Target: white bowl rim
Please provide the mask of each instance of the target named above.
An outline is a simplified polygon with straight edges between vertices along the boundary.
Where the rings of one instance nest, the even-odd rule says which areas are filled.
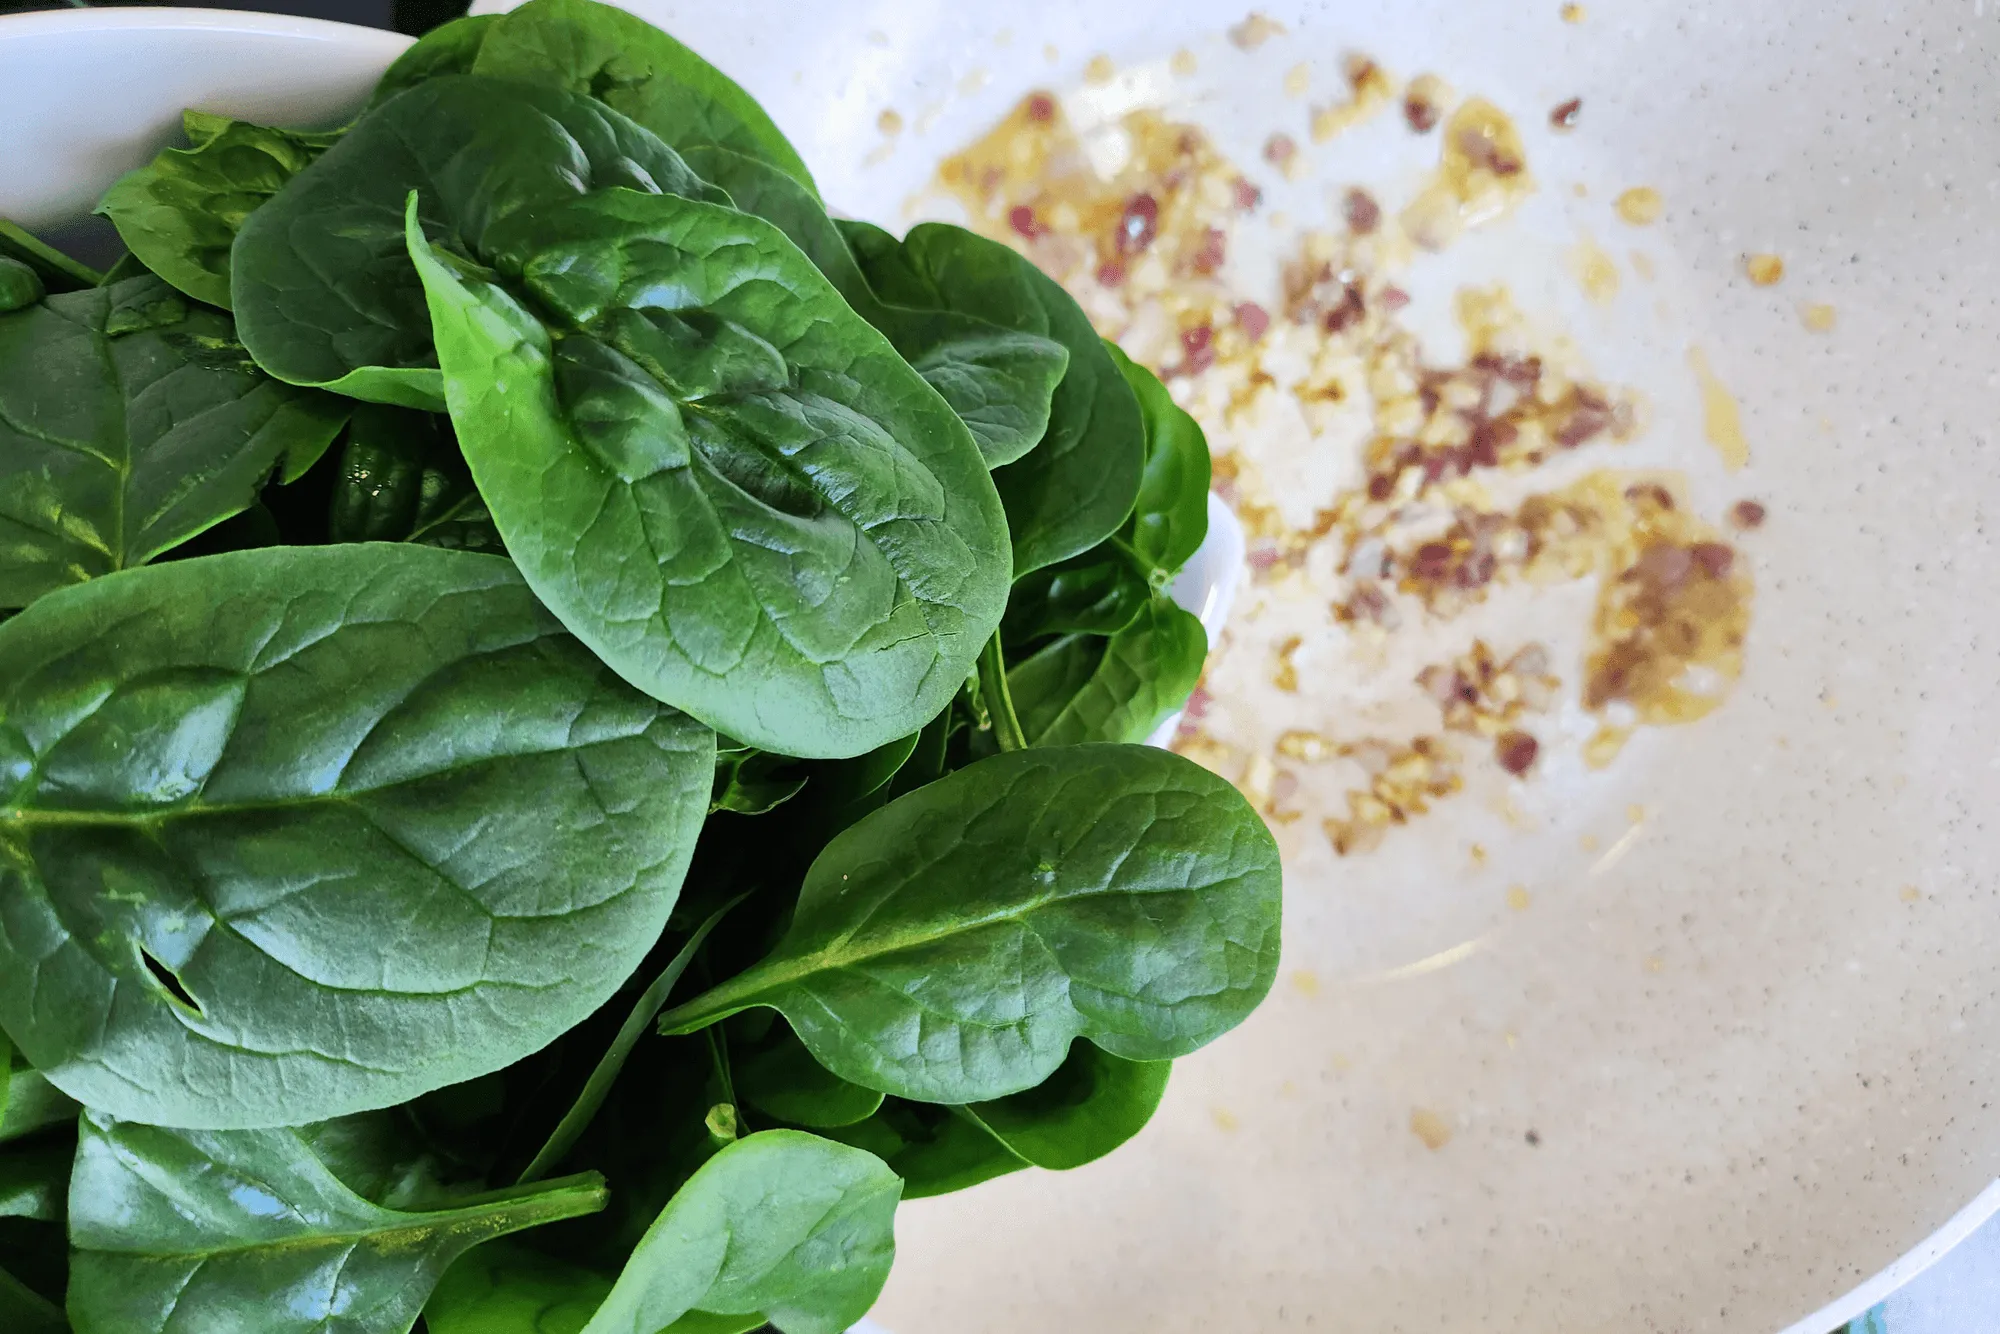
[[[12,39],[43,34],[132,30],[155,31],[224,31],[403,49],[413,40],[403,34],[340,21],[252,11],[192,7],[114,8],[84,7],[0,15],[0,36]]]

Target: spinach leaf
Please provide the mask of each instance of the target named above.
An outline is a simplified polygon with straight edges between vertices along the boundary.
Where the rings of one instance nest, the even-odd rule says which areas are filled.
[[[1163,1097],[1171,1071],[1170,1061],[1132,1061],[1113,1055],[1084,1040],[1076,1041],[1062,1065],[1040,1086],[996,1100],[975,1104],[965,1110],[1012,1151],[1033,1165],[1056,1170],[1070,1170],[1105,1156],[1136,1135],[1152,1117]]]
[[[47,597],[0,627],[0,1025],[59,1089],[106,1113],[202,1129],[298,1124],[385,1105],[499,1068],[543,1046],[602,1005],[643,957],[668,918],[705,808],[714,757],[709,730],[625,687],[545,614],[506,560],[400,544],[246,551],[130,572]]]
[[[708,181],[726,190],[737,207],[775,223],[807,256],[858,313],[885,336],[966,423],[990,469],[1014,461],[1035,447],[1046,433],[1053,393],[1066,369],[1069,354],[1061,344],[1035,334],[1005,329],[984,320],[942,309],[914,310],[884,303],[871,289],[840,231],[818,200],[800,184],[765,163],[712,146],[687,150],[687,162]]]
[[[1124,547],[1148,568],[1154,588],[1163,590],[1207,538],[1211,458],[1204,433],[1192,417],[1175,403],[1163,384],[1149,370],[1131,361],[1115,344],[1104,345],[1138,399],[1145,423],[1146,461],[1134,510],[1121,535]]]
[[[423,1311],[428,1334],[574,1334],[585,1327],[611,1291],[613,1280],[581,1265],[544,1255],[516,1243],[502,1241],[477,1247],[452,1266]]]
[[[627,1265],[582,1329],[585,1334],[716,1334],[753,1329],[767,1320],[789,1334],[842,1334],[871,1308],[887,1277],[894,1253],[893,1222],[902,1182],[878,1159],[862,1151],[800,1132],[777,1129],[745,1137],[716,1154],[678,1191],[640,1242]],[[567,1328],[593,1289],[587,1273],[549,1264],[514,1266],[510,1254],[496,1250],[484,1264],[478,1251],[447,1275],[424,1314],[434,1334],[502,1334]]]
[[[859,1123],[825,1132],[830,1137],[877,1155],[904,1180],[904,1199],[919,1199],[957,1192],[1031,1166],[962,1107],[939,1106],[889,1097],[876,1114]]]
[[[11,1334],[55,1334],[70,1328],[62,1312],[26,1286],[5,1269],[0,1269],[0,1328],[5,1328]]]
[[[502,544],[443,416],[374,404],[360,404],[354,410],[342,449],[329,515],[330,542],[406,541],[453,549],[502,553]]]
[[[559,90],[462,75],[431,77],[364,116],[329,150],[244,222],[231,258],[231,282],[242,339],[261,367],[278,379],[395,405],[442,412],[443,392],[421,285],[406,251],[403,227],[406,199],[417,189],[427,228],[454,252],[487,260],[510,217],[605,186],[698,193],[707,189],[658,138],[597,102]]]
[[[841,224],[877,292],[886,300],[971,314],[997,325],[1054,339],[1069,351],[1068,367],[1053,396],[1047,436],[1027,457],[994,473],[1011,528],[1017,576],[1084,552],[1116,532],[1132,512],[1145,462],[1145,428],[1135,395],[1081,309],[1059,285],[1010,248],[949,224],[927,223],[912,229],[893,253],[881,233],[862,224]]]
[[[741,898],[711,913],[638,1000],[571,1107],[537,1155],[518,1177],[521,1184],[533,1182],[559,1163],[578,1140],[607,1097],[626,1061],[666,1004],[674,988],[712,930]]]
[[[37,1142],[0,1148],[0,1217],[23,1218],[58,1223],[63,1219],[71,1164],[75,1154],[75,1144],[67,1140]]]
[[[443,75],[470,73],[481,46],[497,20],[496,15],[468,15],[453,19],[427,32],[401,54],[384,73],[372,95],[367,109],[372,110],[404,91],[431,78]]]
[[[1279,866],[1275,843],[1260,818],[1228,783],[1182,757],[1143,746],[1067,746],[1016,751],[987,758],[893,802],[837,836],[813,863],[785,938],[764,961],[661,1017],[662,1032],[691,1032],[754,1005],[781,1011],[820,1063],[849,1082],[919,1101],[961,1103],[992,1099],[1035,1086],[1057,1069],[1078,1035],[1127,1060],[1160,1060],[1186,1054],[1241,1022],[1269,990],[1278,952]]]
[[[118,1121],[94,1112],[84,1118],[70,1199],[70,1233],[74,1249],[69,1311],[83,1333],[164,1334],[196,1318],[204,1328],[278,1334],[400,1334],[409,1329],[438,1279],[459,1255],[485,1240],[600,1209],[607,1195],[594,1173],[528,1189],[462,1200],[449,1209],[409,1213],[374,1205],[344,1186],[293,1130],[203,1132],[159,1128]]]
[[[33,268],[15,259],[0,256],[0,313],[12,312],[34,304],[44,297],[46,289],[42,280]]]
[[[74,1101],[48,1083],[46,1076],[31,1068],[19,1068],[12,1070],[4,1113],[0,1113],[0,1146],[75,1119],[80,1109]]]
[[[789,1026],[779,1020],[755,1043],[742,1044],[741,1056],[734,1062],[735,1085],[747,1107],[786,1124],[816,1129],[850,1126],[873,1116],[883,1103],[883,1094],[842,1080],[819,1064]]]
[[[672,37],[626,11],[589,0],[532,0],[506,15],[488,32],[473,67],[474,73],[551,85],[597,98],[679,149],[712,144],[767,162],[817,194],[806,165],[759,104],[730,79]]]
[[[145,267],[187,295],[213,306],[230,309],[230,250],[244,221],[338,138],[338,134],[285,131],[234,120],[221,122],[191,111],[187,128],[195,148],[163,150],[152,162],[125,175],[108,190],[96,211],[112,221],[130,252]]]
[[[0,256],[11,259],[33,270],[50,292],[65,292],[98,286],[103,279],[103,275],[40,240],[15,223],[0,217]]]
[[[1079,634],[1109,636],[1127,628],[1143,613],[1153,594],[1147,574],[1141,571],[1128,549],[1109,541],[1068,560],[1028,573],[1015,582],[1002,626],[1003,639],[1011,648],[1054,635]]]
[[[579,331],[560,340],[509,291],[440,260],[411,216],[408,238],[428,291],[451,411],[474,476],[512,556],[540,597],[592,650],[634,684],[760,749],[811,758],[852,757],[917,730],[949,701],[1001,617],[1008,579],[1004,515],[976,448],[952,412],[771,223],[721,206],[674,196],[608,191],[537,212],[519,278],[536,303]]]
[[[807,784],[809,776],[803,763],[790,757],[773,754],[719,738],[715,779],[710,805],[711,812],[724,811],[745,815],[765,815],[795,797]]]
[[[1108,639],[1092,635],[1070,635],[1057,639],[1008,671],[1008,687],[1028,742],[1038,746],[1064,746],[1087,742],[1139,742],[1186,701],[1199,680],[1207,649],[1206,635],[1198,618],[1156,593],[1132,623]]]
[[[248,507],[273,471],[287,483],[301,476],[332,442],[343,414],[338,401],[273,382],[243,364],[226,314],[192,307],[159,279],[146,275],[105,288],[62,294],[0,318],[0,608],[23,606],[53,589],[144,563]]]

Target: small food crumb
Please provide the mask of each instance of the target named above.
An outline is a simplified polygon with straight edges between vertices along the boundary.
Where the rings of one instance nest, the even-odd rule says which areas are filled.
[[[1379,227],[1382,211],[1378,203],[1366,190],[1354,188],[1347,191],[1343,198],[1343,215],[1349,230],[1357,236],[1374,234]]]
[[[1664,959],[1656,955],[1646,956],[1643,962],[1643,967],[1648,973],[1655,974],[1663,973],[1665,966]]]
[[[1554,107],[1550,114],[1550,122],[1553,128],[1563,131],[1573,129],[1577,123],[1582,105],[1580,98],[1572,98]]]
[[[1287,30],[1283,25],[1254,10],[1242,20],[1228,29],[1229,40],[1240,49],[1247,50],[1255,49],[1274,36],[1283,35]]]
[[[1404,113],[1406,121],[1413,132],[1426,133],[1436,127],[1454,97],[1451,88],[1434,74],[1423,74],[1412,80],[1406,91],[1404,101]]]
[[[1525,911],[1531,906],[1532,896],[1529,890],[1524,886],[1517,884],[1510,887],[1506,893],[1506,902],[1508,907],[1515,911]]]
[[[1529,1147],[1539,1147],[1542,1142],[1541,1137],[1537,1131],[1533,1129],[1528,1129],[1525,1135],[1525,1141]]]
[[[1785,266],[1781,257],[1773,254],[1760,253],[1747,256],[1745,260],[1745,271],[1752,282],[1759,286],[1773,286],[1780,282],[1784,276]]]
[[[1837,313],[1833,305],[1822,303],[1808,303],[1801,308],[1801,320],[1807,330],[1816,333],[1829,333],[1837,326]]]
[[[1475,868],[1484,866],[1488,860],[1488,852],[1483,844],[1475,843],[1468,848],[1469,860]]]
[[[1427,1149],[1437,1151],[1444,1147],[1452,1137],[1452,1128],[1439,1114],[1428,1109],[1416,1108],[1411,1113],[1409,1124],[1411,1130],[1424,1144]]]
[[[1595,853],[1600,848],[1600,842],[1595,835],[1586,833],[1580,836],[1578,842],[1579,850],[1587,854]]]
[[[900,113],[891,108],[882,111],[878,118],[878,128],[883,135],[892,136],[899,134],[904,127],[904,120]]]
[[[1193,53],[1185,48],[1181,48],[1174,53],[1170,61],[1170,68],[1173,74],[1184,77],[1194,74],[1197,69],[1197,60]]]
[[[1310,82],[1310,69],[1306,63],[1302,62],[1291,67],[1287,72],[1284,82],[1284,90],[1287,95],[1293,97],[1303,96],[1308,90]]]
[[[1217,1107],[1212,1110],[1212,1118],[1217,1128],[1227,1133],[1233,1133],[1238,1129],[1240,1124],[1236,1116],[1226,1108]]]
[[[1615,202],[1615,208],[1621,218],[1629,224],[1637,226],[1651,225],[1659,220],[1664,211],[1664,201],[1659,191],[1651,187],[1634,187],[1623,192]]]
[[[1608,304],[1616,298],[1621,286],[1621,279],[1613,258],[1586,234],[1572,253],[1572,264],[1579,283],[1586,294],[1594,302],[1601,305]]]
[[[1093,57],[1085,67],[1084,75],[1086,82],[1096,85],[1100,85],[1110,82],[1116,72],[1116,67],[1108,55],[1100,54]]]
[[[1750,458],[1750,449],[1741,424],[1740,412],[1737,402],[1713,371],[1703,351],[1698,347],[1689,347],[1688,362],[1698,381],[1702,398],[1705,435],[1729,470],[1736,471],[1746,466]]]
[[[1347,103],[1314,108],[1309,129],[1315,142],[1325,142],[1347,130],[1370,120],[1394,98],[1394,82],[1386,71],[1370,57],[1355,52],[1347,57],[1346,72],[1351,97]]]
[[[1581,24],[1587,19],[1587,11],[1584,5],[1572,2],[1566,3],[1561,7],[1560,16],[1564,22],[1572,24]]]
[[[1630,729],[1607,726],[1600,726],[1583,748],[1583,757],[1587,765],[1594,770],[1606,769],[1618,757],[1631,734]],[[1595,848],[1595,840],[1591,839],[1591,848]]]
[[[1272,133],[1265,143],[1261,154],[1265,160],[1289,176],[1295,168],[1297,160],[1297,143],[1291,136],[1282,132]]]
[[[1754,500],[1746,499],[1736,503],[1729,512],[1731,525],[1742,531],[1752,531],[1762,526],[1767,516],[1766,506]]]
[[[970,71],[958,81],[957,90],[962,95],[972,95],[985,87],[990,78],[990,72],[982,67]]]
[[[1532,768],[1539,753],[1539,743],[1532,735],[1517,731],[1509,731],[1501,734],[1495,741],[1495,756],[1501,767],[1514,776],[1523,776]]]
[[[1921,892],[1916,885],[1905,885],[1901,890],[1899,896],[1904,903],[1915,903],[1921,899]]]
[[[1647,817],[1647,811],[1643,804],[1633,803],[1628,805],[1626,812],[1628,822],[1633,825],[1643,824]]]

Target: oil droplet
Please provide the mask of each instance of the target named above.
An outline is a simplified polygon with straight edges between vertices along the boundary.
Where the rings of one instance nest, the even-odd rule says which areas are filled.
[[[1631,736],[1630,729],[1608,726],[1601,726],[1583,748],[1583,757],[1588,767],[1598,771],[1607,768],[1617,757]]]
[[[1659,974],[1663,972],[1665,967],[1664,959],[1656,955],[1645,957],[1643,964],[1645,971],[1651,974]]]
[[[1664,211],[1663,197],[1657,189],[1650,187],[1634,187],[1621,193],[1615,202],[1615,208],[1621,218],[1629,224],[1637,226],[1651,225],[1659,220]]]
[[[1096,85],[1106,84],[1115,76],[1116,67],[1108,55],[1100,54],[1093,57],[1085,67],[1084,75],[1086,82]]]
[[[1587,833],[1579,837],[1578,844],[1580,851],[1589,854],[1595,853],[1600,848],[1600,841],[1595,835]]]
[[[1784,260],[1775,254],[1759,253],[1745,257],[1745,271],[1751,281],[1758,286],[1773,286],[1782,280],[1785,272]]]
[[[1445,123],[1440,163],[1432,182],[1402,211],[1402,227],[1419,246],[1432,250],[1443,249],[1465,230],[1502,216],[1536,188],[1527,168],[1520,132],[1498,107],[1482,98],[1471,98]]]
[[[1647,817],[1647,809],[1643,804],[1633,803],[1627,805],[1626,814],[1629,824],[1638,825],[1644,823]]]
[[[1816,333],[1829,333],[1837,326],[1837,311],[1833,305],[1822,303],[1808,303],[1801,308],[1801,319],[1804,326],[1808,331]]]
[[[1310,83],[1310,70],[1306,63],[1301,62],[1293,66],[1287,71],[1284,81],[1284,90],[1287,95],[1293,97],[1303,96],[1308,90]]]
[[[1291,976],[1292,987],[1303,996],[1314,997],[1320,994],[1321,985],[1316,973],[1308,969],[1301,968],[1295,970]]]
[[[1580,285],[1588,297],[1597,304],[1606,305],[1614,300],[1620,288],[1620,275],[1611,256],[1586,233],[1571,253],[1572,266]]]
[[[1709,442],[1716,450],[1726,468],[1735,472],[1746,466],[1750,458],[1750,449],[1742,428],[1738,403],[1714,373],[1701,348],[1690,346],[1688,353],[1688,362],[1699,383],[1703,405],[1704,432]]]
[[[1442,1149],[1452,1138],[1452,1128],[1438,1113],[1424,1108],[1417,1108],[1412,1111],[1409,1123],[1410,1129],[1424,1144],[1427,1149],[1434,1151]]]
[[[1181,48],[1174,53],[1170,61],[1170,68],[1173,74],[1184,77],[1194,74],[1197,69],[1197,61],[1195,56],[1189,49]]]
[[[1899,894],[1900,899],[1906,903],[1914,903],[1921,900],[1921,892],[1916,885],[1904,885]]]
[[[883,110],[878,118],[878,128],[883,135],[893,136],[899,134],[904,127],[904,120],[900,113],[891,108]]]
[[[1483,844],[1475,843],[1469,847],[1469,859],[1475,868],[1484,866],[1488,860],[1488,852]]]
[[[1300,1090],[1296,1082],[1292,1080],[1286,1080],[1281,1083],[1278,1092],[1279,1098],[1294,1099],[1300,1096]]]
[[[1640,278],[1648,282],[1653,281],[1656,275],[1656,269],[1650,256],[1641,251],[1633,250],[1630,254],[1630,262],[1634,270]]]
[[[1506,898],[1507,907],[1515,911],[1525,911],[1531,906],[1532,896],[1529,890],[1524,886],[1516,884],[1507,889]]]
[[[1561,6],[1560,15],[1563,21],[1573,25],[1583,23],[1587,17],[1587,10],[1583,4],[1571,2]]]
[[[1217,1128],[1227,1133],[1233,1133],[1239,1129],[1240,1123],[1237,1117],[1226,1108],[1217,1107],[1212,1110],[1212,1118]]]

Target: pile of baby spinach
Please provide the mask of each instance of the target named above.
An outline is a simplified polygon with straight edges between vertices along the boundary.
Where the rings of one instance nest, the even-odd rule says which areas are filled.
[[[1279,864],[1269,832],[1228,784],[1142,740],[1189,695],[1207,644],[1166,588],[1204,538],[1209,459],[1201,433],[1151,376],[1097,338],[1073,301],[1011,250],[954,227],[924,224],[903,238],[829,215],[797,153],[744,92],[662,32],[588,0],[536,0],[505,17],[456,21],[413,46],[345,130],[304,133],[188,113],[188,140],[116,184],[102,203],[131,252],[102,276],[0,225],[0,1330],[294,1334],[621,1334],[844,1331],[886,1280],[898,1200],[1097,1159],[1139,1132],[1162,1098],[1170,1063],[1239,1024],[1270,988],[1278,954]]]

